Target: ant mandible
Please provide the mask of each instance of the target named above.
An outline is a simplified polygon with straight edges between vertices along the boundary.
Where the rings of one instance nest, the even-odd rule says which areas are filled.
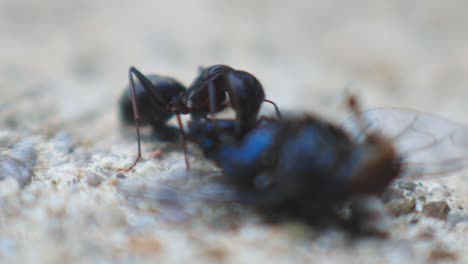
[[[138,155],[133,164],[122,170],[129,171],[141,160],[141,143],[139,126],[144,122],[148,123],[156,130],[164,129],[167,121],[175,114],[182,137],[186,167],[188,171],[190,167],[188,156],[186,137],[180,115],[190,113],[192,120],[198,120],[206,118],[208,114],[213,115],[229,106],[235,111],[235,127],[234,134],[236,138],[240,138],[256,125],[258,113],[263,102],[268,102],[274,106],[277,116],[282,116],[275,102],[265,98],[265,94],[262,86],[255,76],[247,72],[234,69],[225,65],[214,65],[206,68],[201,68],[199,75],[187,89],[178,81],[170,77],[155,75],[146,76],[133,66],[129,68],[130,93],[125,93],[120,101],[121,113],[124,122],[129,123],[133,113],[137,134]],[[140,86],[135,86],[134,76],[138,79]]]

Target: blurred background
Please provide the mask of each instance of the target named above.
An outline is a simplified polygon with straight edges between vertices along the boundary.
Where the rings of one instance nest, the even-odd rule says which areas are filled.
[[[222,63],[251,72],[261,80],[268,96],[285,109],[309,110],[336,113],[346,91],[351,91],[359,95],[366,107],[390,105],[399,105],[437,112],[466,121],[461,114],[467,99],[468,67],[468,20],[465,13],[468,4],[464,1],[441,2],[437,1],[298,1],[217,1],[213,0],[191,1],[53,1],[15,1],[1,0],[0,5],[0,76],[1,102],[4,107],[26,99],[27,94],[42,97],[34,106],[36,115],[40,116],[42,110],[60,120],[75,118],[85,113],[111,111],[127,81],[127,69],[132,64],[145,73],[159,73],[171,75],[188,85],[196,75],[198,66]]]
[[[269,228],[255,223],[236,227],[242,231],[217,230],[219,236],[209,228],[189,227],[190,231],[170,228],[162,230],[158,224],[159,211],[139,210],[124,205],[114,186],[117,180],[115,169],[133,160],[136,149],[134,138],[121,136],[116,104],[128,81],[128,69],[132,64],[143,72],[171,75],[187,85],[195,78],[199,66],[224,64],[253,73],[262,83],[268,98],[276,102],[283,111],[312,111],[338,121],[350,113],[343,103],[347,94],[356,93],[365,108],[384,106],[408,107],[439,114],[468,125],[468,15],[468,1],[344,0],[236,0],[163,1],[159,0],[134,1],[112,0],[91,1],[35,0],[0,0],[0,144],[9,147],[22,139],[31,139],[36,142],[38,159],[33,182],[24,189],[13,188],[10,181],[0,181],[0,195],[8,201],[0,205],[0,255],[31,262],[64,263],[81,259],[124,262],[141,261],[154,254],[166,261],[186,259],[217,260],[231,253],[233,263],[257,260],[271,261],[272,254],[281,255],[277,260],[330,261],[349,263],[351,254],[360,263],[399,259],[403,264],[408,258],[424,264],[433,249],[424,232],[414,231],[405,219],[392,232],[398,240],[364,242],[350,247],[336,231],[328,236],[302,237],[302,229]],[[422,221],[421,228],[436,226],[430,234],[451,250],[462,252],[467,247],[460,238],[467,229],[446,229],[444,224]],[[150,159],[138,165],[134,178],[152,175],[176,166],[184,167],[183,156],[180,151],[156,162]],[[450,178],[452,186],[467,190],[466,177]],[[462,212],[468,198],[463,192],[453,192],[465,200],[457,200]],[[157,146],[154,142],[143,146],[145,156]],[[466,211],[457,220],[468,222]],[[271,113],[271,108],[265,107],[264,112]],[[302,243],[311,238],[313,243]],[[413,242],[423,240],[422,245]],[[43,254],[49,250],[55,254]]]

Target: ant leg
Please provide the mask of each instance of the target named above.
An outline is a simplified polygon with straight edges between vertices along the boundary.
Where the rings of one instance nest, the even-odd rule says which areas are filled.
[[[216,111],[216,97],[215,88],[212,82],[210,82],[209,85],[209,94],[210,110],[211,118],[213,119],[215,127],[215,130],[218,130],[218,125],[217,120],[215,115]]]
[[[214,87],[212,82],[210,82],[209,85],[209,97],[210,109],[210,113],[213,119],[217,119],[215,118],[216,106],[216,93],[215,95]]]
[[[263,101],[271,104],[274,106],[275,110],[276,113],[278,118],[281,118],[282,116],[278,107],[273,101],[267,99],[263,99]]]
[[[166,103],[161,94],[155,93],[149,88],[154,86],[142,73],[135,68],[132,65],[129,69],[128,75],[131,88],[132,100],[132,105],[134,117],[136,123],[137,139],[138,153],[137,157],[131,166],[125,169],[120,169],[126,172],[131,170],[138,162],[142,158],[141,151],[141,141],[139,123],[143,121],[140,115],[136,98],[136,92],[135,83],[133,77],[135,75],[149,97],[152,105],[155,109],[161,109],[161,106],[166,107]]]
[[[134,115],[134,118],[136,123],[137,139],[138,153],[137,157],[133,163],[128,168],[124,169],[119,169],[126,172],[127,172],[131,170],[138,162],[141,158],[141,144],[140,131],[139,124],[142,120],[142,119],[138,110],[138,107],[136,97],[136,91],[132,73],[133,73],[132,69],[136,70],[135,68],[131,67],[129,71],[129,79],[131,87],[132,102],[132,106]]]
[[[188,171],[190,170],[190,166],[188,158],[187,141],[186,136],[179,113],[176,113],[176,115],[177,119],[181,134],[182,134],[183,146],[184,150],[184,154],[186,166],[186,170]]]
[[[149,97],[150,101],[154,108],[159,109],[163,106],[167,108],[167,103],[163,96],[159,93],[155,93],[149,88],[154,86],[149,79],[145,76],[138,70],[134,67],[132,65],[129,69],[129,77],[131,84],[132,82],[132,87],[134,87],[133,83],[133,75],[135,75]]]

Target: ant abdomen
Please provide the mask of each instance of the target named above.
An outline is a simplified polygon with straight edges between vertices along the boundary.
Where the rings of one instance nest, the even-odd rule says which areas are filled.
[[[136,82],[135,85],[135,98],[138,102],[138,112],[141,118],[139,125],[148,124],[154,128],[159,128],[164,126],[168,120],[175,114],[167,108],[166,105],[159,105],[151,103],[151,98],[147,93],[140,82]],[[150,75],[146,75],[146,77],[153,85],[148,87],[153,93],[158,94],[167,102],[171,101],[179,95],[185,92],[187,88],[175,79],[170,77],[154,74]],[[129,84],[120,99],[119,103],[121,120],[126,124],[131,125],[135,125],[135,118],[133,109],[131,84]]]

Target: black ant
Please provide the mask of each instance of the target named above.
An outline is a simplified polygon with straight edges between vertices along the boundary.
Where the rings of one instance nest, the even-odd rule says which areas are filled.
[[[173,116],[173,113],[166,111],[166,107],[160,107],[156,109],[152,104],[149,96],[147,96],[145,90],[140,83],[137,83],[135,90],[138,103],[138,109],[141,119],[138,125],[144,125],[145,123],[151,126],[154,131],[165,140],[171,138],[170,132],[172,132],[168,126],[166,126],[167,121]],[[163,76],[155,74],[145,76],[152,84],[151,88],[153,93],[158,93],[167,101],[171,101],[181,93],[185,92],[186,88],[179,82],[175,79],[167,76]],[[133,125],[135,124],[135,117],[133,108],[132,93],[132,89],[130,85],[125,90],[119,102],[121,120],[126,124]]]
[[[273,105],[278,116],[282,116],[275,103],[265,98],[265,94],[262,86],[255,76],[247,72],[234,69],[225,65],[215,65],[201,69],[199,75],[187,89],[175,79],[158,75],[150,75],[146,76],[134,67],[130,67],[129,71],[130,93],[126,92],[120,100],[121,114],[124,122],[129,123],[133,117],[136,124],[138,147],[138,155],[133,164],[124,170],[131,170],[137,163],[141,157],[140,126],[144,121],[156,130],[165,129],[165,124],[172,115],[176,115],[180,132],[182,136],[185,159],[187,170],[190,169],[187,150],[186,138],[180,115],[191,113],[191,120],[198,120],[205,119],[209,113],[213,115],[230,105],[235,112],[235,125],[234,136],[240,138],[256,125],[258,112],[263,101]],[[140,84],[136,87],[133,76],[137,78]]]

